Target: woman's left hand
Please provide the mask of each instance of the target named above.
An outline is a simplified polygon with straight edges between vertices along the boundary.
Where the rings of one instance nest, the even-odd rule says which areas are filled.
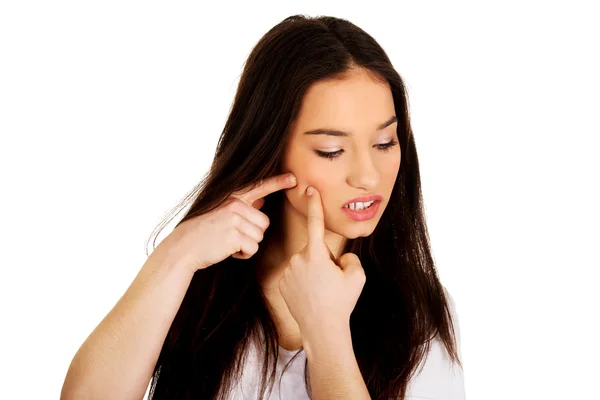
[[[349,330],[349,323],[350,317],[366,281],[366,277],[358,256],[352,253],[346,253],[336,260],[324,240],[325,229],[322,204],[319,192],[313,187],[313,194],[308,196],[308,213],[307,217],[308,237],[308,244],[300,252],[293,255],[290,259],[283,275],[279,282],[279,288],[291,314],[298,324],[303,338],[303,342],[313,337],[318,338],[323,335],[330,334],[335,334],[340,330]]]

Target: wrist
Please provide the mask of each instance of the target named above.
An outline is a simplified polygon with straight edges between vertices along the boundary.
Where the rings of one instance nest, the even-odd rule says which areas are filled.
[[[347,349],[348,347],[352,348],[352,338],[349,323],[336,323],[332,324],[321,324],[319,329],[310,330],[310,333],[302,334],[302,344],[307,356],[316,352],[321,353],[334,349]]]
[[[193,275],[198,269],[205,268],[204,266],[199,267],[198,265],[195,265],[185,258],[180,256],[178,253],[169,246],[165,245],[163,240],[150,256],[156,259],[168,268],[182,274],[189,275]]]

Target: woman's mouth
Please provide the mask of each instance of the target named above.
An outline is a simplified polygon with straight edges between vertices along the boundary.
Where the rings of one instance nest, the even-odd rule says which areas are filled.
[[[373,200],[366,202],[356,202],[350,203],[343,207],[342,208],[343,212],[348,216],[354,220],[359,221],[363,221],[368,220],[374,217],[377,213],[379,207],[380,201],[378,200]]]

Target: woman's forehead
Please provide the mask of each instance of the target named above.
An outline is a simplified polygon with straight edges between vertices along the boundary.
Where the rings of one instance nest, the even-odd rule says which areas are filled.
[[[389,85],[374,81],[368,77],[355,75],[342,80],[332,80],[315,83],[305,94],[298,117],[294,125],[296,133],[301,133],[321,129],[339,130],[348,132],[357,131],[375,131],[380,125],[388,121],[395,113],[393,98]]]

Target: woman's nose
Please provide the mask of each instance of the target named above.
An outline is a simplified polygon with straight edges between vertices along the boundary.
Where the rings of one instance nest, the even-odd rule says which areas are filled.
[[[351,167],[347,179],[348,184],[354,187],[365,189],[367,191],[371,191],[376,188],[379,180],[379,173],[370,155],[362,153],[364,154],[357,154],[355,158],[351,162]]]

